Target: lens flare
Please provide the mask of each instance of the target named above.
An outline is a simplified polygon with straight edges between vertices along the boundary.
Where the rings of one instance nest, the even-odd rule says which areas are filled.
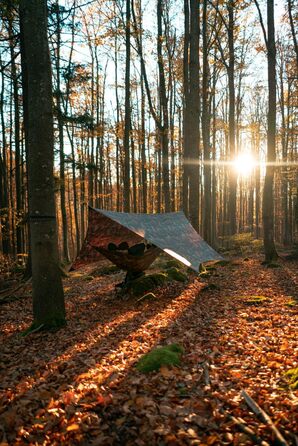
[[[247,153],[240,153],[234,161],[233,163],[235,171],[240,175],[245,177],[250,176],[253,172],[254,167],[255,169],[256,164],[256,160],[253,158],[251,154]]]

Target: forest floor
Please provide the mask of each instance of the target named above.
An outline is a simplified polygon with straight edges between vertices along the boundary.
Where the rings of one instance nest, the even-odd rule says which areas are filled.
[[[0,445],[149,445],[251,445],[261,441],[238,431],[239,419],[268,445],[274,444],[274,435],[267,425],[259,421],[244,401],[240,391],[245,390],[266,412],[290,445],[298,445],[298,392],[287,387],[284,375],[287,370],[298,366],[297,310],[298,288],[298,262],[279,260],[280,268],[270,268],[261,265],[259,257],[247,259],[237,258],[225,266],[217,266],[209,278],[203,280],[194,274],[190,274],[188,283],[171,283],[158,289],[155,300],[137,302],[137,298],[123,299],[116,294],[114,285],[123,279],[123,272],[103,276],[99,267],[92,266],[74,273],[64,280],[68,323],[66,327],[54,333],[38,332],[22,338],[19,334],[29,326],[32,314],[30,288],[22,291],[24,297],[0,306],[0,324],[2,331],[0,337]],[[135,369],[136,361],[153,347],[176,342],[185,348],[180,367],[162,367],[159,371],[143,374]],[[259,303],[250,301],[255,295],[268,297]],[[209,282],[218,287],[205,287]]]

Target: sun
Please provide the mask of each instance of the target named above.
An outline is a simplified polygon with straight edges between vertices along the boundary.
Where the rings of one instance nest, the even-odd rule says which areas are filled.
[[[256,161],[255,160],[250,153],[240,153],[234,161],[233,166],[236,172],[240,175],[245,177],[249,176],[253,173],[253,169],[254,169],[256,165]]]

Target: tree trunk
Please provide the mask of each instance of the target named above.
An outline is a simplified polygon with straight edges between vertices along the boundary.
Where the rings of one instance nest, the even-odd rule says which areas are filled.
[[[69,255],[68,240],[68,233],[67,218],[66,207],[65,184],[65,171],[64,148],[64,140],[63,123],[61,105],[61,98],[60,73],[60,57],[61,35],[61,25],[59,5],[59,1],[57,0],[56,3],[56,16],[57,26],[56,30],[57,40],[56,68],[57,86],[57,97],[56,101],[57,107],[58,134],[59,144],[60,175],[60,197],[61,205],[62,227],[63,253],[63,257],[66,262],[70,261]]]
[[[2,84],[0,96],[0,113],[1,117],[2,137],[2,143],[3,151],[1,159],[1,178],[2,182],[1,187],[1,206],[0,221],[2,228],[2,244],[3,254],[7,255],[11,253],[10,229],[9,210],[8,188],[7,171],[7,158],[6,153],[7,149],[6,136],[5,120],[4,111],[4,96],[5,82],[4,73],[2,70]]]
[[[125,28],[126,58],[125,81],[125,118],[124,141],[124,155],[125,159],[124,174],[124,212],[130,212],[130,137],[131,115],[130,92],[130,73],[131,53],[130,40],[131,32],[130,28],[131,14],[131,9],[130,0],[126,0],[126,24]]]
[[[230,160],[233,161],[235,157],[235,86],[234,74],[235,66],[234,43],[234,0],[229,0],[227,5],[228,11],[228,40],[229,54],[228,77],[229,99],[229,152]],[[236,173],[232,167],[230,171],[229,182],[229,229],[230,235],[235,234],[237,229],[236,224],[236,198],[237,178]]]
[[[210,153],[210,122],[208,84],[210,76],[209,70],[208,55],[207,7],[207,0],[204,0],[203,5],[203,19],[202,23],[203,45],[203,73],[202,96],[202,131],[204,154],[204,202],[203,235],[205,240],[210,244],[212,240],[211,229],[212,231],[211,218],[211,176]]]
[[[276,142],[276,49],[275,40],[274,17],[274,0],[267,0],[267,27],[268,31],[267,38],[268,77],[268,119],[267,142],[267,163],[263,194],[263,220],[265,260],[267,263],[277,258],[277,254],[274,241],[274,200],[273,196],[274,180],[274,170],[275,168],[273,164],[276,160],[276,150],[275,146]]]
[[[189,88],[189,120],[190,138],[189,142],[190,146],[190,151],[189,149],[191,159],[190,170],[190,176],[189,207],[189,214],[190,220],[195,229],[199,230],[199,149],[199,123],[200,119],[199,106],[199,14],[200,0],[190,0],[190,49],[189,72],[190,85]]]
[[[51,66],[47,36],[47,7],[46,0],[20,0],[20,18],[22,22],[23,31],[22,35],[25,60],[28,101],[28,127],[26,131],[29,152],[28,161],[29,201],[32,266],[33,311],[34,321],[32,327],[46,329],[56,328],[65,324],[65,312],[63,288],[59,266],[53,172],[54,162],[54,148],[52,98]]]
[[[163,0],[157,0],[157,28],[158,30],[157,43],[158,70],[159,74],[159,91],[162,126],[159,127],[160,140],[162,155],[162,176],[164,207],[165,212],[170,212],[171,205],[170,200],[169,175],[169,125],[168,104],[168,100],[166,92],[166,84],[162,46],[163,38],[164,38],[162,29],[163,11]]]

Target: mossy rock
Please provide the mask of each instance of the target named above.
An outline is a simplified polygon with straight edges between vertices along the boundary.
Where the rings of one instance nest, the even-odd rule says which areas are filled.
[[[260,295],[254,295],[256,296],[252,296],[248,297],[248,299],[244,296],[240,297],[243,299],[245,299],[245,302],[243,302],[247,305],[260,305],[264,303],[268,303],[272,301],[268,298],[268,297]]]
[[[132,293],[135,296],[140,296],[145,294],[155,289],[156,287],[161,286],[165,283],[168,277],[167,274],[163,273],[156,273],[154,274],[146,275],[139,278],[130,282],[127,287],[128,291]]]
[[[289,384],[289,387],[293,390],[298,390],[298,367],[289,370],[285,373],[285,377]]]
[[[166,271],[167,274],[169,279],[176,281],[182,282],[186,282],[188,279],[187,275],[182,272],[176,268],[174,267],[172,267],[167,270]]]
[[[171,259],[169,260],[163,264],[163,268],[166,269],[172,268],[176,268],[181,269],[179,268],[183,267],[183,264],[177,260],[173,259]]]
[[[153,371],[157,371],[163,366],[178,366],[181,360],[181,356],[184,350],[180,345],[175,344],[171,344],[163,347],[158,347],[143,356],[139,361],[136,366],[137,370],[143,373],[147,373]]]

